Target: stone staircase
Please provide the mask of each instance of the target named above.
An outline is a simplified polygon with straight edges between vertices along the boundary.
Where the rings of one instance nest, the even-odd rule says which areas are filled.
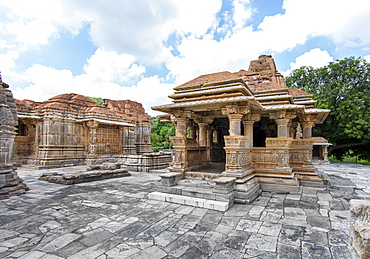
[[[183,175],[182,173],[166,173],[161,175],[161,182],[158,186],[157,191],[149,194],[149,198],[164,201],[197,207],[211,209],[221,211],[226,211],[234,202],[235,193],[233,187],[235,183],[235,178],[231,177],[220,177],[213,180],[191,179],[182,179]]]
[[[210,175],[208,172],[206,177],[195,179],[183,179],[184,175],[187,176],[186,173],[168,173],[160,174],[161,181],[157,188],[157,191],[149,194],[149,198],[164,201],[192,206],[216,210],[221,211],[225,211],[235,203],[249,203],[259,196],[261,191],[258,179],[245,177],[241,179],[237,179],[234,177],[224,177],[219,174]]]

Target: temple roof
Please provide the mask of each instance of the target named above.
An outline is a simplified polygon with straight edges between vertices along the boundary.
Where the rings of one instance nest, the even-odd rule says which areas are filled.
[[[51,98],[43,102],[37,102],[29,100],[16,100],[17,110],[21,117],[37,118],[39,116],[43,116],[46,112],[51,111],[64,114],[69,113],[74,118],[80,120],[84,120],[84,118],[91,118],[95,117],[101,121],[106,121],[107,123],[110,121],[125,121],[130,123],[139,121],[140,122],[149,122],[149,117],[140,103],[139,103],[128,100],[113,100],[105,99],[103,106],[84,96],[72,93],[68,94],[62,94]]]
[[[201,75],[189,81],[174,88],[174,93],[168,97],[173,99],[172,104],[160,105],[151,108],[154,110],[170,113],[176,109],[189,110],[194,109],[198,112],[206,112],[211,106],[213,110],[218,107],[219,109],[226,104],[247,105],[256,113],[265,114],[275,110],[298,109],[300,114],[313,113],[318,114],[317,119],[317,123],[321,123],[327,116],[330,110],[316,109],[317,102],[313,100],[312,95],[304,91],[294,87],[287,87],[283,76],[276,70],[276,66],[272,57],[267,55],[261,55],[258,59],[251,61],[248,70],[240,70],[236,72],[225,71],[214,73]]]

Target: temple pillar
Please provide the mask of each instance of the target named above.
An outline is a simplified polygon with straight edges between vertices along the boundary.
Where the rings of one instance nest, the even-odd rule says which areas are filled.
[[[219,141],[220,134],[219,130],[214,130],[214,143],[217,144],[221,141]]]
[[[207,128],[208,124],[206,123],[198,123],[199,129],[199,140],[198,142],[199,146],[206,146],[207,144]]]
[[[287,138],[289,137],[288,130],[288,125],[290,121],[290,119],[275,119],[275,121],[277,125],[277,137],[280,138]]]
[[[224,136],[225,142],[226,161],[225,166],[225,170],[222,174],[223,176],[230,177],[242,178],[249,174],[253,171],[252,167],[251,156],[251,149],[248,143],[248,137],[241,135],[241,125],[242,119],[244,115],[249,114],[250,110],[248,106],[229,105],[222,109],[222,113],[228,117],[229,121],[229,136]]]
[[[208,126],[207,131],[207,161],[211,161],[212,160],[211,155],[212,144],[213,142],[212,143],[213,137],[213,128],[210,126]]]
[[[96,163],[97,155],[96,135],[97,128],[99,124],[97,121],[89,121],[87,122],[88,130],[89,141],[87,157],[86,162],[87,165],[92,165]]]
[[[249,114],[247,117],[247,118],[248,119],[243,121],[244,129],[244,137],[245,135],[248,139],[247,145],[250,147],[253,147],[253,126],[255,122],[260,120],[260,118],[261,118],[259,114],[252,114],[254,115]]]
[[[241,134],[241,120],[243,116],[243,114],[230,114],[228,115],[229,123],[229,130],[230,136],[240,136]]]
[[[186,125],[188,121],[188,119],[186,118],[176,118],[176,136],[179,137],[186,137]]]
[[[197,127],[193,126],[188,127],[190,128],[190,134],[189,138],[192,139],[196,139],[196,128]]]
[[[310,121],[303,121],[305,122],[301,122],[302,126],[302,135],[303,139],[310,139],[312,136],[312,127],[314,126],[314,122]]]
[[[174,154],[174,158],[169,168],[168,169],[172,172],[181,172],[181,173],[185,172],[185,171],[188,166],[188,157],[187,146],[186,129],[188,121],[188,119],[183,117],[177,117],[173,119],[176,129],[176,136],[172,137],[170,137],[170,139],[173,145],[173,149],[175,150]]]

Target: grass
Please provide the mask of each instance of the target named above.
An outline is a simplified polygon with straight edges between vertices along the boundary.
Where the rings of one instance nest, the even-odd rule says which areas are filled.
[[[368,160],[363,159],[359,159],[358,156],[352,155],[351,157],[350,155],[344,156],[342,159],[338,159],[334,156],[332,155],[328,157],[331,162],[343,162],[352,163],[356,163],[364,165],[370,166],[370,161]]]

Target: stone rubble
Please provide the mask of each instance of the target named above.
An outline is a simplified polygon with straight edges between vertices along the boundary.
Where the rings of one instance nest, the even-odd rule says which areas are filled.
[[[352,164],[334,163],[330,165],[317,165],[318,170],[326,175],[332,184],[322,188],[304,187],[302,192],[289,194],[274,192],[263,192],[256,200],[249,204],[235,204],[224,212],[148,199],[148,194],[155,191],[160,177],[155,173],[130,172],[132,176],[84,183],[77,185],[62,185],[36,180],[43,173],[52,171],[65,172],[86,170],[86,166],[68,167],[56,169],[33,170],[27,167],[18,168],[19,174],[31,189],[25,194],[0,201],[0,258],[54,258],[96,258],[100,259],[115,258],[266,258],[349,258],[350,199],[370,200],[370,167]]]

